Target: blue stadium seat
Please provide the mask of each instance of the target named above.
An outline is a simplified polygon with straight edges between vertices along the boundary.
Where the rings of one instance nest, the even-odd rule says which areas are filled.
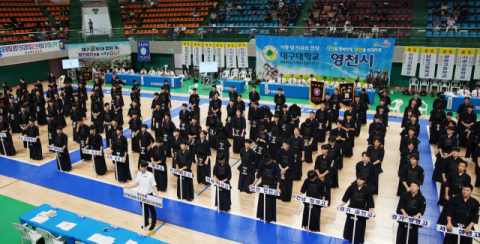
[[[428,9],[427,12],[429,14],[433,14],[433,10],[432,9]]]
[[[474,1],[469,1],[468,4],[470,6],[474,6],[475,5]]]
[[[480,6],[480,1],[475,1],[475,6]]]
[[[270,34],[269,30],[267,28],[265,31],[265,34],[268,34],[266,35]]]
[[[443,16],[439,19],[443,22],[447,21],[447,20],[446,16]]]
[[[476,20],[476,21],[480,21],[480,15],[477,15]]]
[[[462,24],[458,23],[454,25],[458,28],[462,28]]]
[[[469,37],[469,33],[467,32],[462,32],[462,37]]]
[[[231,17],[226,17],[226,21],[229,21],[227,22],[231,21]]]
[[[476,9],[476,13],[480,13],[480,8],[477,7]]]
[[[288,27],[289,26],[290,27],[294,27],[293,23],[289,23]]]
[[[260,25],[258,23],[253,23],[255,24],[252,26],[257,27]]]
[[[272,19],[272,21],[276,21],[276,16],[273,16]]]
[[[475,16],[471,15],[470,17],[469,15],[469,21],[475,21]]]
[[[213,24],[211,23],[207,26],[212,27],[213,27]]]
[[[468,28],[469,27],[468,23],[463,23],[461,28]]]
[[[449,2],[448,1],[447,6],[453,6],[453,2]]]
[[[456,32],[455,35],[455,37],[461,37],[461,32]]]
[[[477,28],[480,28],[480,23],[478,23],[477,26]]]
[[[449,31],[447,35],[447,37],[454,37],[454,32],[453,31]]]
[[[440,37],[445,38],[443,37],[447,37],[447,33],[444,31],[443,30],[440,34]]]
[[[280,26],[279,23],[274,23],[274,27],[279,27]]]
[[[434,3],[432,2],[428,2],[427,7],[431,8],[432,7],[434,6]]]
[[[263,28],[261,31],[260,29],[260,34],[265,34]]]
[[[242,28],[239,32],[239,34],[245,34],[243,29]]]
[[[449,14],[453,14],[453,9],[448,9],[447,12]]]
[[[240,23],[239,26],[240,27],[244,27],[245,26],[244,23]],[[247,23],[247,25],[248,25],[248,24]]]
[[[245,34],[250,34],[250,30],[248,28],[246,31],[245,29]]]
[[[475,9],[473,8],[469,8],[468,13],[475,13]]]
[[[433,36],[433,32],[431,31],[427,31],[426,34],[427,39],[428,37],[432,37]]]
[[[434,32],[433,35],[433,37],[440,37],[440,36],[439,32]]]
[[[428,15],[427,18],[427,22],[430,22],[434,20],[433,16],[432,15]]]
[[[469,27],[470,28],[476,28],[476,24],[475,23],[471,23]]]
[[[475,31],[471,32],[470,33],[470,37],[473,38],[477,38],[477,32]]]
[[[428,23],[427,26],[427,28],[432,28],[434,26],[430,23]]]

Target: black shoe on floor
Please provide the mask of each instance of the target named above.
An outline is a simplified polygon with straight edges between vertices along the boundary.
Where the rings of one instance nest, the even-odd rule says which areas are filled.
[[[155,224],[152,224],[149,229],[151,231],[153,231],[155,227]]]
[[[141,226],[141,229],[144,229],[144,226]],[[148,226],[150,224],[148,223],[145,225]]]

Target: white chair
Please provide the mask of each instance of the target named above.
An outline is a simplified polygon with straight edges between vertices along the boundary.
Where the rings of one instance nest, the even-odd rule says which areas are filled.
[[[411,92],[413,86],[414,88],[415,86],[415,91],[418,91],[419,87],[419,82],[417,78],[413,77],[414,78],[410,78],[409,83],[409,89]]]
[[[42,239],[42,236],[29,228],[25,226],[15,223],[13,223],[13,227],[20,232],[22,240],[22,244],[25,242],[23,241],[28,241],[32,243],[30,244],[35,244],[40,240]]]
[[[480,85],[480,81],[477,81],[475,84],[475,86]],[[473,88],[472,87],[472,89],[473,89]]]
[[[249,89],[249,85],[248,85],[251,80],[251,79],[246,76],[248,76],[247,71],[243,70],[239,73],[239,80],[244,81],[245,81],[245,88],[247,92]]]
[[[233,69],[230,73],[230,78],[229,76],[228,80],[238,80],[239,78],[239,73],[238,69]]]
[[[422,107],[424,104],[425,108],[422,108],[420,105],[419,110],[420,114],[423,115],[425,111],[425,115],[429,114],[428,113],[427,110],[428,112],[428,105],[429,104],[425,103],[426,102],[422,100]]]
[[[454,92],[453,89],[457,89],[457,91],[461,89],[462,89],[462,85],[460,81],[456,80],[453,80],[451,83],[450,91],[453,93]]]
[[[221,79],[228,79],[230,75],[230,70],[224,70],[221,75]]]
[[[436,79],[432,79],[430,83],[429,92],[430,93],[432,92],[432,88],[435,87],[436,87],[437,91],[438,90],[440,86],[439,85],[439,81]]]
[[[36,230],[38,234],[39,234],[44,238],[45,242],[45,244],[65,244],[66,242],[65,238],[61,237],[62,236],[56,237],[54,235],[47,231],[43,230],[39,228],[36,229]]]
[[[419,90],[421,90],[423,86],[424,87],[425,87],[427,91],[429,88],[429,80],[427,79],[422,79],[419,86]]]
[[[188,93],[189,94],[193,94],[193,88],[198,88],[198,83],[195,84],[191,86],[189,86]]]
[[[402,104],[403,106],[403,101],[401,99],[397,99],[393,101],[390,109],[393,113],[394,112],[396,111],[397,115],[398,118],[399,116],[400,111]]]
[[[222,98],[223,98],[223,94],[224,88],[222,83],[222,85],[218,84],[217,83],[216,88],[219,93],[219,97]]]
[[[441,80],[439,83],[439,90],[442,91],[443,91],[444,87],[445,88],[447,93],[448,92],[450,91],[450,82],[446,80]]]
[[[58,78],[59,86],[59,87],[63,87],[64,85],[65,75],[63,75]]]

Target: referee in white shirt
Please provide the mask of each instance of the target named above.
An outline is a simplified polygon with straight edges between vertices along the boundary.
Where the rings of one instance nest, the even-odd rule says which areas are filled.
[[[472,96],[470,97],[476,98],[480,98],[480,85],[476,85],[476,89],[472,91]]]
[[[279,84],[283,84],[286,83],[286,80],[283,76],[283,74],[280,74],[280,76],[277,80],[278,85]]]
[[[142,159],[140,166],[140,172],[138,172],[134,183],[130,185],[123,187],[130,189],[139,186],[138,191],[139,193],[144,194],[153,195],[152,190],[158,198],[163,198],[159,196],[157,191],[156,184],[154,177],[152,173],[147,171],[148,162]],[[145,204],[144,207],[144,225],[140,228],[143,228],[150,224],[148,222],[149,217],[148,212],[149,210],[152,217],[152,223],[149,229],[150,231],[154,230],[156,222],[156,211],[153,205]],[[139,203],[142,204],[144,203]]]
[[[463,86],[463,89],[459,89],[457,94],[459,95],[466,96],[464,97],[470,96],[470,90],[469,92],[468,87],[465,83]]]
[[[313,74],[311,74],[310,77],[307,82],[309,83],[307,84],[311,84],[312,81],[316,81],[316,79],[315,79]]]
[[[297,81],[297,85],[300,86],[304,86],[308,84],[306,82],[305,79],[303,79],[303,75],[300,75],[300,77]]]
[[[293,85],[291,84],[296,84],[297,82],[295,77],[294,79],[294,74],[291,74],[291,78],[289,78],[288,83],[288,84]]]

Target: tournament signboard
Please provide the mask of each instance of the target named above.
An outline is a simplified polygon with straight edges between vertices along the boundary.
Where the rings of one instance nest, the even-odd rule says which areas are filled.
[[[76,44],[68,44],[68,54],[70,59],[78,58],[79,60],[80,67],[95,67],[102,66],[107,69],[113,68],[113,67],[129,69],[131,66],[131,50],[130,41],[124,42],[114,42],[98,43]]]
[[[81,69],[81,73],[84,78],[86,82],[92,82],[94,80],[93,69],[94,68],[88,67],[82,67]]]
[[[325,87],[323,82],[317,81],[312,81],[310,85],[309,98],[310,104],[316,106],[320,105],[323,100],[325,91]]]
[[[40,53],[44,53],[56,51],[65,50],[65,40],[55,40],[53,41],[49,41],[30,43],[25,43],[9,45],[4,45],[0,46],[0,58],[18,56],[34,54]]]
[[[342,106],[347,107],[353,102],[355,89],[354,88],[354,83],[342,83],[340,84],[339,85],[339,90],[342,97],[341,104]]]

